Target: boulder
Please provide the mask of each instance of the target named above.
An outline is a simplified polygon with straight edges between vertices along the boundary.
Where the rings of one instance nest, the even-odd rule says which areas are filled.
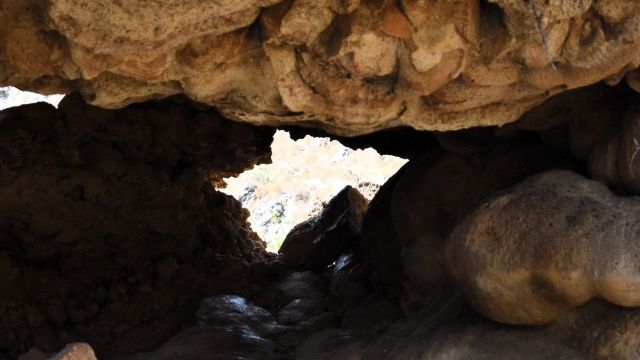
[[[362,224],[362,218],[369,201],[355,189],[348,185],[329,201],[320,214],[294,227],[285,239],[279,251],[282,261],[292,267],[313,268],[321,268],[332,264],[341,254],[354,248],[358,242]]]
[[[598,297],[620,306],[640,306],[640,244],[637,240],[640,233],[640,199],[620,197],[613,194],[602,184],[568,171],[549,171],[532,177],[492,198],[469,215],[452,233],[445,246],[446,265],[465,297],[477,311],[495,321],[511,324],[532,325],[549,323],[557,319],[571,309]]]
[[[325,311],[325,305],[318,298],[302,298],[294,300],[279,311],[278,316],[278,322],[282,324],[297,324],[307,320]]]
[[[550,148],[534,140],[518,139],[485,141],[475,145],[476,150],[447,153],[430,152],[406,164],[381,190],[368,208],[364,223],[363,238],[374,282],[383,282],[383,286],[401,296],[408,306],[441,300],[446,301],[454,292],[444,259],[443,250],[449,234],[457,223],[495,192],[512,185],[534,173],[548,169],[574,167],[574,161],[564,151]]]
[[[128,341],[127,351],[141,351],[166,339],[191,318],[200,298],[241,282],[246,265],[269,257],[263,243],[249,228],[248,213],[237,200],[216,190],[214,185],[257,164],[269,161],[273,129],[259,129],[229,121],[184,99],[172,99],[135,105],[119,110],[106,110],[87,105],[78,95],[69,95],[62,100],[58,109],[44,103],[25,105],[0,111],[0,240],[0,353],[13,358],[33,347],[52,353],[71,341],[87,341],[101,354],[116,348],[115,342]],[[124,334],[134,330],[140,336],[133,342]]]
[[[201,304],[196,315],[199,323],[182,331],[151,352],[136,354],[127,360],[169,360],[173,359],[198,360],[248,359],[265,360],[276,359],[274,352],[274,344],[267,338],[284,330],[275,321],[274,317],[266,310],[254,305],[242,297],[231,295],[223,295],[204,299]]]

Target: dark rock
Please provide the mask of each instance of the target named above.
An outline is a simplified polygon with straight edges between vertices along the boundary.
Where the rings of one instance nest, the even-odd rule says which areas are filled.
[[[454,226],[492,194],[516,183],[529,175],[546,169],[575,167],[573,159],[564,152],[547,147],[534,140],[517,142],[501,141],[494,145],[483,145],[482,149],[472,153],[448,154],[429,153],[409,162],[381,190],[369,207],[365,216],[363,235],[364,245],[371,271],[372,280],[381,282],[387,293],[397,297],[400,293],[406,305],[416,306],[448,300],[455,291],[444,263],[442,251],[447,238]]]
[[[372,332],[379,333],[383,331],[388,327],[402,318],[402,310],[395,304],[383,298],[372,297],[368,297],[359,302],[356,307],[347,312],[343,317],[340,326],[351,329],[357,332],[363,332],[368,333]]]
[[[272,342],[261,337],[248,326],[239,325],[224,327],[213,327],[201,325],[184,330],[154,351],[149,353],[135,355],[127,360],[172,360],[176,359],[193,360],[217,360],[240,359],[270,360],[275,359]]]
[[[192,103],[174,99],[140,104],[117,110],[105,110],[86,105],[76,94],[63,98],[58,109],[43,103],[11,108],[0,112],[0,249],[0,354],[13,358],[33,346],[50,353],[75,340],[89,341],[102,359],[122,358],[122,354],[112,353],[121,339],[130,345],[121,351],[139,351],[165,340],[191,318],[200,298],[221,291],[236,283],[246,265],[267,258],[263,242],[249,230],[248,214],[235,199],[215,190],[213,185],[252,166],[269,160],[273,129],[257,128],[228,121],[212,110],[200,110]],[[26,309],[34,309],[47,317],[36,331],[24,323]],[[141,336],[134,341],[126,337],[131,331]],[[222,273],[233,281],[217,282]],[[90,318],[86,308],[94,303]]]
[[[328,203],[320,214],[294,227],[285,239],[279,251],[282,257],[282,261],[293,267],[318,268],[330,265],[337,259],[339,255],[354,248],[360,234],[362,222],[362,217],[368,202],[358,191],[349,185],[342,190]]]
[[[278,316],[278,322],[286,325],[293,324],[297,324],[307,320],[323,312],[326,306],[317,298],[302,298],[294,300],[279,311]]]
[[[133,356],[129,360],[183,359],[188,360],[221,359],[253,359],[260,360],[275,359],[273,352],[274,345],[267,337],[280,333],[285,329],[278,325],[272,315],[266,310],[252,304],[242,297],[231,295],[222,295],[204,299],[201,303],[196,316],[198,324],[179,333],[152,352]]]
[[[589,170],[592,177],[609,185],[626,190],[628,192],[635,194],[640,194],[640,98],[636,97],[635,101],[628,106],[626,114],[622,117],[622,121],[613,134],[608,137],[605,136],[597,138],[600,140],[592,149],[589,156]]]
[[[364,295],[366,292],[365,283],[366,277],[364,265],[354,254],[344,254],[346,255],[341,255],[335,263],[332,276],[330,282],[330,294],[335,297],[347,298],[348,297],[358,297]]]
[[[281,331],[281,327],[276,322],[272,314],[263,308],[256,306],[239,296],[231,295],[221,295],[205,299],[201,303],[196,315],[201,324],[212,327],[228,327],[244,325],[251,327],[257,333],[261,336],[266,336]]]

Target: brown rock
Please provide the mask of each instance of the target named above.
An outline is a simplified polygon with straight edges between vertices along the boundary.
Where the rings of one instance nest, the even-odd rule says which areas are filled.
[[[474,145],[475,151],[465,150],[439,156],[437,152],[426,153],[423,157],[410,161],[401,171],[392,189],[380,191],[389,191],[388,196],[387,204],[373,200],[367,212],[364,233],[365,245],[370,255],[374,250],[373,273],[384,271],[387,275],[375,277],[391,286],[392,292],[401,293],[404,299],[418,306],[423,303],[430,303],[436,298],[448,299],[451,282],[443,255],[443,249],[454,226],[492,194],[516,183],[531,174],[551,168],[572,167],[572,161],[565,153],[525,139],[506,141],[493,137],[492,141]],[[457,144],[454,149],[467,148]],[[384,215],[374,216],[377,211]]]
[[[362,224],[362,217],[369,201],[358,192],[359,191],[348,185],[329,201],[320,214],[294,227],[285,239],[279,251],[282,261],[293,267],[319,268],[330,265],[343,253],[353,248],[358,240]]]
[[[0,111],[0,271],[0,354],[12,358],[34,346],[48,352],[57,350],[72,340],[87,340],[106,358],[123,358],[114,344],[131,332],[139,334],[129,341],[127,351],[141,350],[170,336],[176,327],[190,320],[197,304],[194,300],[214,290],[219,291],[235,281],[216,283],[223,267],[234,281],[244,265],[266,258],[264,243],[248,229],[247,213],[236,200],[215,190],[212,186],[226,176],[235,175],[258,163],[268,161],[273,130],[228,122],[212,111],[200,110],[192,103],[178,99],[135,105],[115,112],[89,106],[76,94],[64,98],[58,110],[44,102]],[[27,326],[24,322],[33,320],[32,313],[44,314],[42,324]],[[175,276],[176,264],[180,264],[181,276]],[[162,279],[162,286],[155,286],[157,277]],[[112,337],[115,328],[120,332]]]
[[[117,0],[86,3],[80,0],[63,0],[47,3],[35,0],[5,1],[0,8],[0,83],[48,93],[77,90],[92,104],[117,109],[131,103],[183,93],[195,100],[214,106],[229,118],[263,125],[305,124],[312,118],[314,126],[345,135],[356,135],[401,125],[423,130],[448,130],[509,123],[553,94],[605,80],[614,84],[638,66],[640,55],[640,5],[624,0],[529,2],[505,0],[399,1],[240,0],[222,4],[217,1],[169,0],[127,5],[126,12]],[[633,74],[628,81],[635,84]]]
[[[475,211],[462,223],[457,226],[446,245],[445,253],[448,267],[466,298],[476,310],[493,320],[511,324],[543,324],[556,320],[572,308],[583,304],[594,298],[600,298],[622,306],[640,306],[640,273],[637,260],[640,256],[640,247],[636,240],[640,230],[640,203],[637,199],[617,197],[601,184],[567,171],[551,171],[530,178],[489,201]]]

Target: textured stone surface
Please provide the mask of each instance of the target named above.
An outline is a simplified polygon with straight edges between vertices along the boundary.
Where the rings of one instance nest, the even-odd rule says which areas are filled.
[[[80,90],[92,104],[112,108],[147,99],[182,93],[215,107],[229,118],[263,124],[296,124],[323,128],[335,133],[353,135],[401,125],[434,130],[449,130],[481,125],[496,125],[514,121],[524,112],[551,95],[604,80],[614,84],[640,63],[640,5],[633,1],[617,0],[544,1],[480,0],[415,1],[259,0],[232,1],[157,0],[140,3],[131,1],[23,0],[2,2],[0,12],[0,83],[45,92]],[[635,71],[626,76],[632,86],[638,82]]]
[[[633,194],[640,194],[640,147],[640,99],[636,97],[627,107],[626,115],[620,117],[617,123],[609,124],[607,136],[599,136],[593,147],[589,157],[589,169],[593,178],[606,184],[624,189]],[[591,122],[591,126],[583,126],[584,132],[590,131],[586,128],[593,128],[596,122]]]
[[[403,298],[419,306],[426,300],[441,297],[445,300],[450,294],[451,287],[443,252],[449,234],[457,223],[495,192],[515,184],[530,175],[547,169],[573,167],[573,162],[565,152],[547,147],[537,141],[526,137],[511,139],[497,137],[487,128],[483,135],[455,134],[440,135],[440,141],[449,152],[435,149],[407,163],[397,175],[397,179],[383,186],[368,208],[363,225],[363,242],[368,254],[373,283],[381,284],[396,294],[403,293]]]
[[[446,244],[445,253],[448,267],[466,298],[478,312],[496,321],[512,324],[544,324],[557,319],[570,309],[597,297],[622,306],[640,306],[640,245],[637,240],[640,233],[640,199],[615,196],[602,184],[567,171],[551,171],[532,177],[490,200],[472,213],[465,221],[458,225]]]
[[[211,279],[233,278],[247,264],[266,259],[263,243],[248,228],[247,213],[236,200],[215,190],[213,184],[260,162],[268,161],[273,130],[225,121],[213,111],[198,110],[191,103],[177,100],[146,103],[115,111],[87,106],[78,96],[64,98],[58,110],[45,103],[21,106],[0,112],[0,274],[0,353],[15,355],[35,345],[44,351],[58,350],[64,343],[81,340],[90,342],[98,352],[139,349],[152,346],[167,337],[192,315],[201,294],[217,292],[223,283]],[[244,292],[242,281],[226,281]]]

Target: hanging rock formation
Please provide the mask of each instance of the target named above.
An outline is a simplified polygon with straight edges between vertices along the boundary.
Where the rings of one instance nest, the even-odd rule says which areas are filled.
[[[640,6],[635,1],[617,0],[546,1],[476,0],[416,1],[368,0],[246,0],[229,2],[182,0],[159,0],[143,3],[114,1],[87,2],[78,0],[23,0],[2,2],[0,9],[0,83],[48,93],[79,90],[91,104],[115,109],[131,103],[182,93],[193,99],[216,107],[225,117],[257,124],[293,124],[323,128],[336,134],[355,135],[402,125],[424,130],[448,130],[509,123],[553,94],[605,80],[613,85],[640,64]],[[638,82],[634,71],[627,76],[632,86]]]

